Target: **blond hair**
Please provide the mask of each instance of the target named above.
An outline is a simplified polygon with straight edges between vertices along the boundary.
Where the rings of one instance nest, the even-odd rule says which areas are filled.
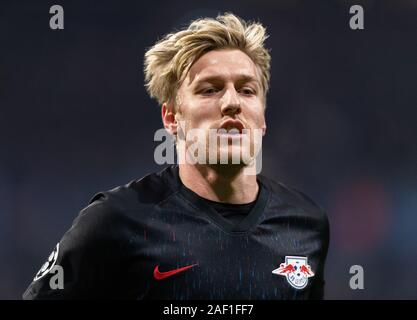
[[[161,105],[166,102],[175,102],[175,97],[177,90],[192,64],[205,53],[212,50],[223,49],[238,49],[247,54],[255,64],[260,72],[262,89],[265,96],[268,90],[270,74],[270,54],[264,46],[264,42],[267,37],[266,30],[260,23],[248,23],[232,14],[227,13],[216,18],[205,18],[192,21],[188,28],[174,33],[168,34],[146,52],[144,61],[145,83],[148,92],[152,98],[156,98]]]

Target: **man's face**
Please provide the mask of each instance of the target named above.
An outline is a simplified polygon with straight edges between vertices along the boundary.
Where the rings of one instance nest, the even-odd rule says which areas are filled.
[[[249,152],[254,156],[255,144],[254,130],[260,132],[260,140],[266,129],[264,113],[264,94],[262,90],[259,73],[255,64],[246,54],[239,50],[213,50],[200,57],[192,66],[178,90],[177,103],[177,111],[175,118],[179,126],[177,132],[183,132],[186,138],[185,145],[189,146],[192,142],[186,135],[193,129],[198,129],[205,137],[205,148],[207,163],[209,158],[209,152],[214,154],[218,162],[221,154],[226,154],[228,163],[232,163],[232,154],[237,153],[239,158],[245,152]],[[214,139],[210,140],[209,136],[214,134]]]

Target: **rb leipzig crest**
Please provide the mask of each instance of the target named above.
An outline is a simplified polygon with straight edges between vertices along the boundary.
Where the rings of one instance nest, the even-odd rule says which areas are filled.
[[[281,275],[286,277],[290,285],[296,289],[302,289],[306,287],[308,283],[308,278],[313,277],[314,274],[307,262],[307,257],[291,256],[285,256],[285,263],[281,263],[279,268],[272,271],[273,274]]]

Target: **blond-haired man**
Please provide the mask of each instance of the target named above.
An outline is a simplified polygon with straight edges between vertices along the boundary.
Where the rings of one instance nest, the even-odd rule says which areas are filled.
[[[142,299],[323,299],[324,281],[324,267],[328,246],[328,223],[324,210],[302,193],[281,183],[277,183],[247,168],[256,167],[262,138],[266,131],[265,109],[270,73],[270,55],[264,44],[266,37],[265,27],[258,23],[248,23],[230,13],[213,18],[194,20],[188,28],[166,36],[145,53],[145,78],[148,91],[160,104],[164,127],[175,139],[180,161],[178,165],[172,165],[163,170],[109,191],[97,194],[80,214],[54,250],[25,293],[23,298],[119,298]],[[50,287],[54,266],[60,266],[65,273],[65,279],[60,290]]]

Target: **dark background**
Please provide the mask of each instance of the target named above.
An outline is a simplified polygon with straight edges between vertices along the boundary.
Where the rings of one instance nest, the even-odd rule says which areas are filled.
[[[153,152],[158,143],[153,141],[154,131],[162,127],[158,105],[148,97],[143,86],[143,57],[145,50],[164,34],[184,26],[194,18],[230,11],[245,19],[261,21],[267,28],[270,38],[266,41],[272,55],[272,75],[267,107],[268,130],[263,149],[263,174],[302,190],[327,209],[331,226],[331,241],[326,270],[327,299],[417,299],[417,84],[417,0],[333,1],[222,1],[18,1],[0,3],[0,299],[18,299],[77,214],[96,192],[112,188],[162,168],[154,163]],[[360,3],[365,9],[365,30],[350,30],[349,7]],[[64,7],[65,30],[49,29],[49,7],[57,3]],[[363,266],[365,273],[365,290],[351,290],[349,268],[357,264]]]

